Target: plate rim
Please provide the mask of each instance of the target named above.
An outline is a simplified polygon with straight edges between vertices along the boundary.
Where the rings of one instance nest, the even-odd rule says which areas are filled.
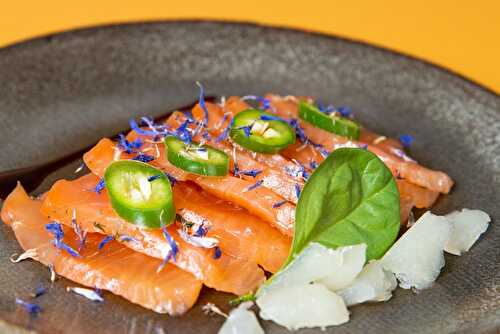
[[[489,96],[489,98],[500,100],[500,93],[495,92],[493,89],[466,76],[452,69],[423,58],[404,52],[368,42],[360,39],[343,36],[332,33],[322,32],[311,29],[254,22],[243,20],[207,19],[197,18],[181,18],[179,19],[162,19],[127,21],[122,21],[71,28],[39,35],[23,39],[0,47],[0,58],[9,53],[26,48],[37,47],[36,43],[51,42],[53,38],[59,37],[70,38],[75,35],[82,34],[91,34],[102,30],[150,26],[159,25],[175,25],[212,24],[227,27],[239,27],[260,28],[267,31],[284,32],[290,32],[303,35],[306,39],[307,36],[323,38],[333,41],[339,41],[354,45],[358,45],[369,50],[381,51],[389,55],[418,63],[442,73],[459,79],[460,83],[459,88],[464,89],[464,84],[471,85],[476,89]],[[15,324],[8,321],[0,317],[0,331],[6,330],[10,333],[37,333],[37,332]],[[495,315],[489,314],[489,316],[481,318],[476,324],[482,326],[477,329],[485,332],[494,331],[500,329],[500,325],[493,321]],[[500,110],[495,111],[500,115]]]

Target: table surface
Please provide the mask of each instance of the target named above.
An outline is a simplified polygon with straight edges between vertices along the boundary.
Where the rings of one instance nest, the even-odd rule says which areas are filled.
[[[166,0],[105,0],[82,0],[8,1],[4,0],[0,12],[0,46],[4,46],[34,37],[71,29],[112,23],[172,19],[189,19],[198,18],[249,21],[272,25],[301,28],[343,36],[354,39],[365,41],[424,59],[443,66],[463,75],[495,91],[500,93],[500,0],[479,0],[473,1],[451,0],[432,1],[428,0],[414,1],[387,0],[383,1],[362,1],[314,0],[307,2],[296,2],[288,0],[212,0],[175,2]]]

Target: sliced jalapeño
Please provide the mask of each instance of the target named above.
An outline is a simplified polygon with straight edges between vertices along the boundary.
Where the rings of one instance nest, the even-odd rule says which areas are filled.
[[[300,102],[299,107],[299,117],[303,120],[310,123],[315,126],[322,129],[354,140],[358,140],[360,135],[360,126],[355,122],[347,118],[339,116],[335,113],[329,115],[320,111],[316,106],[305,102]]]
[[[173,222],[175,217],[175,209],[174,205],[171,185],[165,174],[161,171],[143,162],[127,160],[115,161],[107,167],[104,178],[109,197],[113,208],[118,215],[127,221],[142,228],[159,228]]]
[[[262,153],[276,153],[295,142],[295,133],[293,129],[287,122],[272,114],[260,110],[250,109],[241,112],[236,115],[233,120],[233,124],[230,133],[232,140],[241,146],[252,151]]]

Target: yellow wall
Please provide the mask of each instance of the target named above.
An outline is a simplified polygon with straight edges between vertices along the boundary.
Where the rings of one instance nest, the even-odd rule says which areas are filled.
[[[206,18],[253,21],[268,24],[296,27],[336,34],[377,44],[420,57],[445,66],[495,90],[500,93],[500,0],[432,0],[415,1],[399,0],[373,1],[345,0],[300,1],[292,0],[256,0],[252,1],[234,0],[187,0],[181,1],[157,0],[0,0],[0,45],[7,45],[27,38],[72,28],[110,23],[178,18]]]

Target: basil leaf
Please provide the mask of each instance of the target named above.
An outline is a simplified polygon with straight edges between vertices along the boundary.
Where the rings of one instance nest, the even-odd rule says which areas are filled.
[[[399,193],[394,179],[390,171],[376,155],[366,150],[354,148],[342,148],[334,151],[316,170],[311,176],[303,189],[296,209],[294,238],[288,263],[311,242],[317,242],[331,248],[365,243],[367,247],[367,260],[380,258],[393,243],[398,235],[400,224],[400,206]]]

